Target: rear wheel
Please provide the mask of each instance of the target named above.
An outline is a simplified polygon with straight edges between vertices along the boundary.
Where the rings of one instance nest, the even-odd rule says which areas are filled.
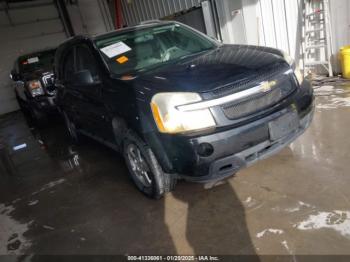
[[[162,169],[150,147],[137,136],[130,132],[127,136],[124,142],[124,147],[123,154],[131,177],[135,184],[138,189],[148,197],[156,199],[160,199],[164,194],[173,190],[176,184],[176,179],[173,175],[165,173]]]

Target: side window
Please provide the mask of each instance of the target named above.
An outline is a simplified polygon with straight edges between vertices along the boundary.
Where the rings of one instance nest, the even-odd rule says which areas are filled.
[[[82,45],[77,47],[76,52],[76,68],[77,72],[87,70],[91,73],[91,75],[94,81],[98,81],[99,79],[98,68],[97,70],[96,60],[92,53],[88,47],[84,45]]]
[[[72,48],[65,56],[63,63],[63,67],[62,74],[64,81],[70,82],[73,77],[74,71],[75,73],[74,62],[74,48]]]

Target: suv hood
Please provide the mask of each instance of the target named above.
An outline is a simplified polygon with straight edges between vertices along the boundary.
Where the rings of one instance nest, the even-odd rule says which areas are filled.
[[[270,53],[273,49],[251,46],[229,45],[224,45],[214,50],[212,50],[194,57],[185,59],[153,70],[140,75],[134,80],[136,84],[153,90],[157,92],[203,92],[212,91],[229,83],[253,78],[265,73],[280,68],[285,68],[287,64],[282,56],[275,53]]]

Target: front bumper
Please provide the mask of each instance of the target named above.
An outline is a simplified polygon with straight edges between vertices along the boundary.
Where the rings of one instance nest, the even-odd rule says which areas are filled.
[[[29,106],[43,113],[52,113],[57,112],[57,108],[55,102],[55,98],[50,96],[37,96],[39,97],[32,98],[29,103]]]
[[[299,128],[286,136],[280,139],[275,141],[267,140],[257,145],[235,154],[217,160],[210,164],[209,171],[208,175],[195,177],[195,176],[178,175],[179,177],[190,181],[199,182],[207,182],[219,180],[229,177],[241,169],[249,166],[260,160],[265,159],[277,153],[290,144],[306,131],[305,130],[309,127],[311,123],[313,118],[314,110],[310,112],[300,120]]]
[[[178,135],[178,136],[155,133],[149,133],[145,138],[147,142],[151,147],[164,171],[168,173],[175,174],[180,178],[192,181],[205,182],[220,180],[232,175],[239,170],[252,164],[257,161],[268,157],[278,152],[292,142],[306,130],[312,121],[314,110],[314,105],[313,90],[310,84],[306,82],[295,93],[273,108],[269,108],[258,117],[254,117],[250,120],[241,122],[238,126],[224,128],[229,124],[224,123],[222,128],[213,132],[209,131],[205,133],[194,135]],[[286,132],[285,135],[272,139],[270,135],[269,124],[290,112],[294,112],[297,116],[296,123],[290,133]],[[204,144],[210,144],[213,149],[213,153],[208,156],[204,156],[199,153],[199,147]]]

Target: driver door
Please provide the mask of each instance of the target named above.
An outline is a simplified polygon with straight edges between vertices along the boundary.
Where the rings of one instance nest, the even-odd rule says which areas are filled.
[[[79,94],[79,103],[76,109],[80,119],[82,129],[90,135],[103,139],[105,139],[105,131],[106,127],[105,114],[105,106],[101,98],[101,92],[102,84],[97,64],[92,52],[88,46],[84,44],[76,46],[76,75],[87,73],[92,77],[90,83],[79,84],[79,80],[74,88]]]

